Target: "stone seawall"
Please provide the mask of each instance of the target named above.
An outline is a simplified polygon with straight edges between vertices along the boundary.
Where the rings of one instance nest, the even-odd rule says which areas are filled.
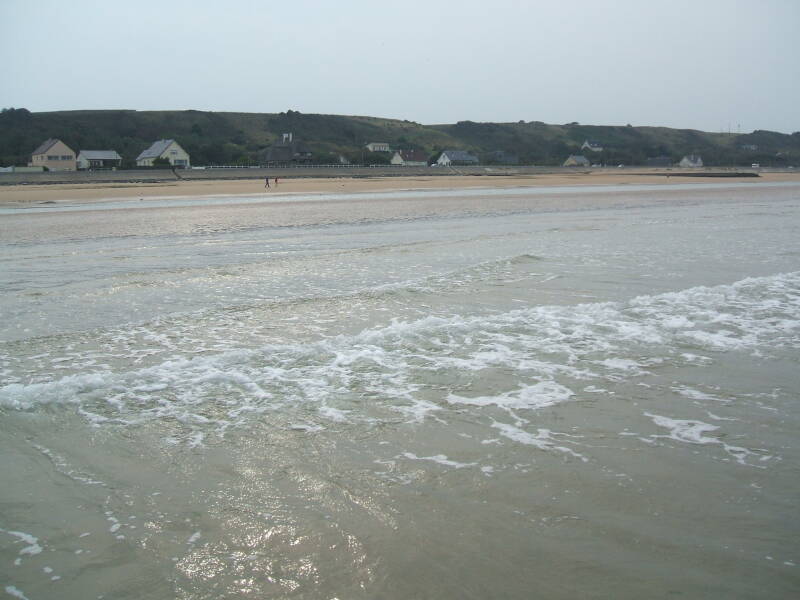
[[[72,171],[25,173],[0,173],[0,185],[92,184],[113,183],[156,183],[180,180],[224,180],[278,178],[355,178],[413,176],[515,176],[596,172],[621,172],[612,167],[599,168],[508,166],[430,167],[362,167],[311,166],[305,167],[235,168],[215,168],[176,170],[163,169],[100,171]],[[735,172],[769,170],[760,168],[755,170],[727,168],[690,169],[672,168],[626,167],[625,172],[633,174],[673,174],[690,172],[698,177],[726,171],[729,176],[735,176]],[[781,171],[775,168],[768,171]]]

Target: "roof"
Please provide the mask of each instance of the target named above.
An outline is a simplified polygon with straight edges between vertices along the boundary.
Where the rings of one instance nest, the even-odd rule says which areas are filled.
[[[155,142],[147,149],[142,152],[135,160],[139,160],[151,158],[156,158],[162,155],[165,150],[175,141],[171,139],[163,139]]]
[[[588,145],[591,147],[602,147],[602,145],[600,142],[593,140],[586,140],[583,145]]]
[[[266,149],[265,158],[266,162],[289,162],[299,157],[303,158],[303,155],[311,155],[312,153],[306,142],[296,140],[291,142],[276,142]]]
[[[571,155],[566,159],[565,163],[571,160],[571,159],[576,162],[582,164],[586,164],[586,165],[590,164],[590,162],[587,158],[582,155]]]
[[[60,142],[60,140],[55,138],[50,138],[44,142],[32,152],[32,155],[36,155],[45,153],[49,149],[56,144]]]
[[[466,151],[458,150],[445,150],[442,154],[446,154],[451,161],[457,161],[478,162],[478,158]]]
[[[404,161],[419,162],[427,162],[428,156],[424,151],[420,150],[401,150],[399,153],[401,157]]]
[[[121,160],[121,156],[114,150],[81,150],[78,157],[82,157],[88,160]]]

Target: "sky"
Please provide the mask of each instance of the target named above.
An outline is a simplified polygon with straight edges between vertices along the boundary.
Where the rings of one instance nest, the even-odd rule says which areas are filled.
[[[88,0],[0,0],[0,107],[23,107],[34,112],[77,109],[200,110],[274,113],[290,109],[308,113],[380,116],[430,124],[453,123],[461,120],[507,122],[518,120],[603,125],[647,125],[731,132],[765,129],[790,133],[800,129],[800,0],[673,0],[658,2],[637,0],[548,2],[503,0],[416,1],[340,0],[335,2],[304,0],[190,0],[119,2]]]

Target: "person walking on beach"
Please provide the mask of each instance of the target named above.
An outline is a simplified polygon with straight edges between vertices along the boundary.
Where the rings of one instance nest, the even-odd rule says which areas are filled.
[[[265,188],[270,188],[269,177],[267,176],[265,180]]]
[[[278,185],[278,177],[275,177],[274,182],[276,188]]]

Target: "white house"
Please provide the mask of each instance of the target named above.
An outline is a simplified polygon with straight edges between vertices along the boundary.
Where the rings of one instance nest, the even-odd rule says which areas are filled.
[[[178,143],[171,139],[163,139],[155,142],[138,156],[136,160],[137,166],[153,166],[153,161],[158,158],[166,158],[173,167],[183,167],[188,168],[190,165],[190,156]]]
[[[462,165],[476,165],[479,163],[479,159],[468,152],[459,150],[444,150],[436,162],[439,166]]]
[[[581,148],[581,150],[588,149],[594,152],[600,152],[604,149],[603,145],[599,142],[586,139]]]
[[[703,163],[702,158],[698,155],[691,154],[683,157],[679,164],[680,167],[703,167]]]
[[[390,152],[391,150],[389,143],[377,142],[372,142],[365,145],[365,148],[371,152]]]

